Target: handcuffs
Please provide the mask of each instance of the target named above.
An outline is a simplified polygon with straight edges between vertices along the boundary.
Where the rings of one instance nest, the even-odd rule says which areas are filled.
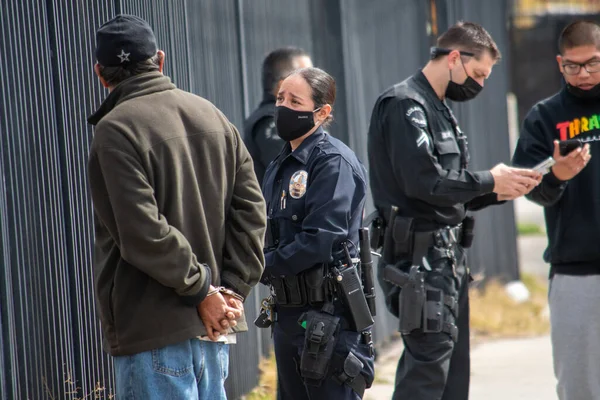
[[[228,288],[222,286],[218,286],[211,290],[207,293],[206,297],[219,293],[231,296],[240,301],[243,303],[245,300],[245,298],[236,292]]]

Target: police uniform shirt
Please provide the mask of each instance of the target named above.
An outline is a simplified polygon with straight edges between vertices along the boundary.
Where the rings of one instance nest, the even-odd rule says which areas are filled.
[[[333,262],[332,252],[339,248],[342,242],[348,239],[358,245],[358,231],[361,225],[363,210],[366,198],[366,172],[364,167],[349,148],[343,143],[327,134],[320,126],[311,136],[307,137],[295,151],[291,152],[291,145],[287,143],[279,155],[266,171],[263,189],[269,219],[276,222],[270,226],[276,227],[274,248],[265,250],[265,273],[275,275],[296,275],[303,271],[319,264]],[[357,254],[356,249],[350,248],[353,255]]]
[[[468,157],[465,140],[462,153],[457,138],[461,133],[455,118],[445,103],[439,99],[424,74],[420,72],[389,89],[380,96],[373,110],[368,138],[371,188],[376,207],[385,213],[393,205],[397,206],[401,215],[438,226],[456,225],[464,219],[466,210],[474,210],[498,203],[497,196],[493,193],[494,179],[489,171],[471,172],[465,168]]]

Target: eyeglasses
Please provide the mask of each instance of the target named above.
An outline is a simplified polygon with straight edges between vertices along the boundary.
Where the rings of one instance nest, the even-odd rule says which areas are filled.
[[[600,72],[600,61],[591,61],[586,63],[581,64],[575,63],[566,63],[562,65],[564,70],[565,74],[570,75],[579,75],[582,66],[588,73],[595,73]]]

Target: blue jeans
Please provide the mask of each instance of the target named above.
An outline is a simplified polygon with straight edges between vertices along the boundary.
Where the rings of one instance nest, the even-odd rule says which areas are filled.
[[[166,399],[181,400],[213,399],[220,400],[226,400],[224,382],[228,375],[229,361],[229,350],[227,344],[190,339],[173,345],[129,356],[122,356],[114,357],[114,362],[116,382],[116,400],[162,400]]]

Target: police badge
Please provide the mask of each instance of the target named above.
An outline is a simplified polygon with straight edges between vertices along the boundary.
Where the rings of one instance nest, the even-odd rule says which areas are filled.
[[[292,176],[290,180],[289,187],[289,193],[292,198],[297,199],[301,198],[306,193],[307,187],[307,182],[308,174],[305,170],[300,170],[295,172]]]

